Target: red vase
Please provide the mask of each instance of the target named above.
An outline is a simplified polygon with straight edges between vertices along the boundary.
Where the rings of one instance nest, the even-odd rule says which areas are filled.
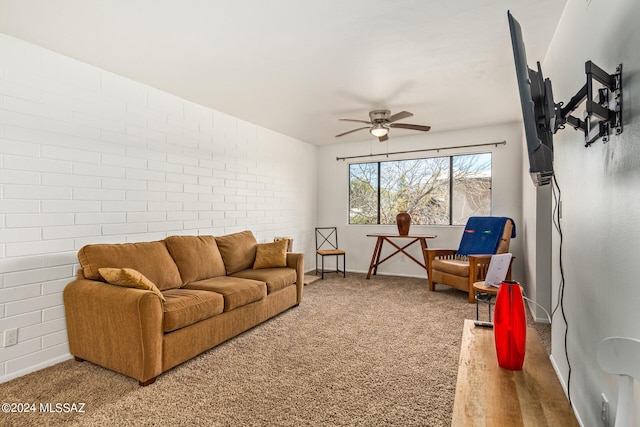
[[[519,283],[514,281],[503,281],[500,285],[497,295],[494,316],[494,334],[498,363],[500,367],[511,370],[521,370],[523,365],[525,353],[526,339],[526,318],[523,299]]]
[[[408,235],[409,233],[411,222],[411,218],[410,214],[406,211],[401,211],[397,214],[396,219],[399,235],[404,236]]]

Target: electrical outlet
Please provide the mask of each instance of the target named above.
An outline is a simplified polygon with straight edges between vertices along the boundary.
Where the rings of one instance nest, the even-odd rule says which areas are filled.
[[[609,421],[609,402],[604,393],[602,393],[601,396],[601,419],[604,427],[608,427],[610,426]]]
[[[13,328],[15,329],[4,330],[4,341],[3,346],[6,347],[12,346],[17,344],[17,338],[18,332],[17,328]]]
[[[400,262],[404,263],[405,261],[405,257],[406,256],[402,255],[400,257]]]

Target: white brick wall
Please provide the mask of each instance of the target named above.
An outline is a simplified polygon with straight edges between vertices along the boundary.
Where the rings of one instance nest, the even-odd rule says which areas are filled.
[[[315,147],[127,79],[0,34],[0,383],[69,358],[62,298],[63,288],[76,276],[78,248],[91,243],[149,241],[175,234],[225,234],[250,228],[260,241],[270,241],[274,235],[291,235],[294,239],[294,250],[307,253],[307,268],[313,266],[313,231],[316,207],[316,151]],[[18,345],[2,348],[3,331],[18,327]]]

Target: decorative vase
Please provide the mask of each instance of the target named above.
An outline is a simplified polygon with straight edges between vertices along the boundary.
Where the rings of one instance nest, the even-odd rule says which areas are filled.
[[[523,365],[525,353],[526,339],[526,317],[523,299],[519,283],[514,281],[503,281],[500,285],[496,299],[494,315],[494,334],[497,358],[500,367],[510,370],[521,370]]]
[[[397,214],[396,219],[399,235],[404,236],[408,235],[411,223],[411,218],[410,214],[406,211],[401,211]]]

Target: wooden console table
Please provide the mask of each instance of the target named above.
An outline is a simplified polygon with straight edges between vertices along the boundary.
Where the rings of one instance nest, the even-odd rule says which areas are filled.
[[[476,327],[473,320],[465,320],[462,341],[453,413],[452,427],[465,426],[568,426],[579,426],[571,407],[535,329],[528,327],[524,365],[522,371],[511,371],[499,367],[496,354],[493,329],[489,328]]]
[[[427,257],[426,252],[427,246],[426,239],[432,239],[438,236],[434,235],[404,235],[382,234],[368,234],[367,237],[376,237],[377,240],[366,279],[370,279],[371,275],[376,275],[378,266],[398,253],[402,253],[414,262],[419,265],[427,271]],[[420,242],[424,263],[418,260],[404,250],[416,242]],[[381,260],[380,259],[383,245],[385,241],[387,242],[397,249],[397,250]],[[390,239],[413,239],[408,243],[401,247],[395,243]]]

